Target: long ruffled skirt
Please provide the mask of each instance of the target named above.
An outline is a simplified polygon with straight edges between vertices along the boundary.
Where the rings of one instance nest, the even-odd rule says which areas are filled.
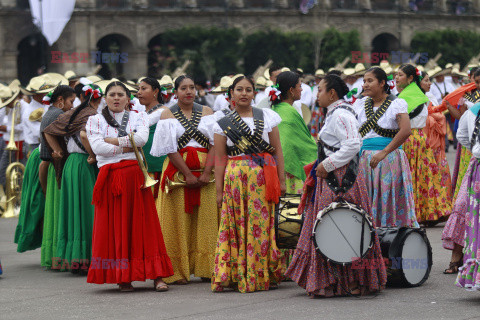
[[[422,129],[412,129],[412,133],[403,145],[404,151],[409,161],[410,169],[412,177],[413,192],[416,216],[419,223],[431,221],[442,221],[447,219],[451,211],[452,196],[450,192],[451,188],[451,184],[449,184],[450,174],[444,170],[441,170],[433,151],[427,144],[427,138]]]
[[[389,227],[398,226],[419,227],[415,213],[415,207],[412,184],[412,178],[408,161],[404,151],[400,149],[396,149],[390,153],[379,163],[375,169],[370,168],[371,159],[379,150],[364,150],[361,156],[359,166],[359,173],[365,176],[368,193],[371,200],[372,214],[377,227]]]
[[[480,162],[476,159],[472,159],[470,174],[463,179],[467,179],[468,201],[468,209],[465,218],[465,234],[463,266],[459,270],[456,281],[456,285],[464,288],[468,290],[480,290],[480,273],[478,269],[480,264]]]
[[[257,165],[252,160],[229,160],[226,168],[220,226],[215,257],[215,266],[212,281],[212,291],[220,291],[228,285],[238,284],[238,291],[243,293],[264,290],[268,290],[271,284],[280,282],[283,272],[281,260],[282,256],[276,244],[274,225],[274,204],[266,201],[266,188],[263,168]]]
[[[59,205],[61,197],[61,191],[58,187],[54,168],[52,164],[50,164],[48,170],[47,183],[45,207],[44,213],[43,236],[41,250],[41,266],[51,268],[53,263],[56,263],[57,260],[55,256],[56,252],[58,237],[58,219]]]
[[[38,148],[33,150],[28,160],[26,165],[22,187],[22,194],[20,212],[18,223],[15,234],[14,242],[18,244],[17,251],[22,252],[39,248],[42,244],[43,224],[45,205],[45,196],[42,191],[39,179],[39,166],[41,162]]]
[[[106,165],[100,168],[93,195],[95,210],[92,244],[92,257],[86,282],[99,284],[108,283],[122,283],[167,277],[173,275],[173,269],[166,251],[161,228],[159,223],[152,192],[149,188],[142,188],[144,177],[136,161],[122,161],[118,163]]]
[[[159,220],[164,236],[166,248],[173,265],[174,275],[165,279],[166,284],[185,279],[187,282],[192,274],[197,277],[210,278],[212,274],[215,248],[218,232],[218,209],[216,203],[216,188],[214,183],[209,183],[208,185],[201,187],[200,206],[196,206],[193,213],[186,213],[184,200],[185,196],[185,192],[183,187],[172,190],[168,194],[160,189],[158,198],[156,204]],[[203,152],[197,152],[200,162],[200,167],[204,169],[207,154]],[[162,178],[167,167],[170,162],[169,157],[164,162]]]
[[[94,207],[92,204],[92,194],[98,172],[97,164],[91,165],[87,162],[88,154],[72,153],[68,157],[63,170],[61,190],[61,196],[59,208],[59,216],[58,239],[56,256],[61,259],[61,265],[70,266],[73,270],[72,262],[88,264],[91,257],[92,236],[94,216]]]
[[[463,179],[465,175],[471,159],[473,154],[465,147],[460,144],[458,144],[454,169],[452,180],[453,196],[453,203],[455,203],[459,191],[462,184]]]
[[[383,261],[378,237],[375,233],[373,247],[363,259],[367,261],[380,261],[377,268],[361,268],[355,269],[351,266],[340,266],[326,261],[321,255],[317,253],[311,236],[318,212],[332,203],[337,197],[327,184],[326,180],[317,178],[315,198],[312,202],[313,188],[307,191],[301,199],[307,202],[304,211],[304,223],[299,241],[291,263],[285,275],[290,277],[310,294],[328,296],[348,294],[342,288],[348,288],[350,283],[357,282],[363,294],[378,291],[385,287],[387,279],[385,266]],[[356,204],[362,208],[369,214],[371,208],[364,174],[360,171],[353,186],[343,197],[346,201]],[[346,170],[346,166],[335,170],[335,174],[340,182]]]

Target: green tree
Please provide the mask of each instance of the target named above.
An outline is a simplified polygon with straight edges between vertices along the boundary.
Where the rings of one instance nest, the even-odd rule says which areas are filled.
[[[414,36],[411,42],[411,50],[414,52],[427,52],[429,58],[432,58],[441,52],[442,56],[438,63],[439,65],[443,66],[448,63],[460,63],[462,68],[465,66],[472,57],[479,54],[480,50],[480,34],[470,31],[445,29],[447,30],[440,30],[424,32],[417,32]]]

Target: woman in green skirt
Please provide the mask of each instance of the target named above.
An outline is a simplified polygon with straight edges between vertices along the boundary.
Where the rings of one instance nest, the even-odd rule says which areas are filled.
[[[34,250],[42,246],[43,221],[45,204],[45,196],[42,191],[39,179],[39,167],[41,160],[39,154],[39,148],[35,148],[32,152],[27,162],[23,178],[21,203],[19,219],[15,234],[14,242],[18,244],[17,249],[18,252],[24,252],[30,250]]]
[[[96,161],[85,134],[85,126],[89,117],[97,114],[97,110],[101,100],[102,93],[100,88],[92,83],[83,87],[84,102],[76,108],[64,113],[45,129],[44,133],[48,146],[53,150],[52,154],[56,162],[66,159],[62,172],[58,222],[58,240],[56,248],[56,268],[63,270],[71,270],[72,272],[87,271],[90,263],[94,214],[94,207],[92,203],[92,194],[98,172]]]
[[[52,264],[56,262],[54,258],[57,242],[58,213],[60,197],[60,183],[58,172],[58,163],[54,163],[52,158],[51,151],[48,147],[43,135],[45,129],[62,114],[72,108],[75,97],[74,90],[68,86],[64,85],[60,85],[44,97],[44,104],[51,105],[43,116],[40,128],[41,135],[40,154],[42,161],[40,165],[40,170],[48,165],[47,181],[45,197],[45,207],[44,214],[43,235],[41,249],[41,266],[48,268],[56,268]]]

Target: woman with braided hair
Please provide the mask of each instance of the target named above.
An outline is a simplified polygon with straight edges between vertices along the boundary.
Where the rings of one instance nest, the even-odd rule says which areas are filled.
[[[347,179],[354,182],[348,190],[339,194],[330,188],[332,172],[338,181],[342,181],[342,187],[344,187],[344,176],[352,174],[351,167],[355,165],[362,144],[361,137],[358,131],[359,125],[355,112],[344,98],[348,91],[348,87],[338,75],[327,75],[318,85],[317,101],[320,107],[327,108],[325,122],[319,133],[319,157],[314,164],[305,184],[304,193],[299,210],[304,216],[304,223],[298,243],[291,263],[285,275],[290,277],[312,297],[321,296],[325,297],[351,294],[356,295],[372,293],[384,289],[386,282],[386,272],[382,257],[377,235],[375,235],[372,249],[364,258],[368,261],[376,261],[376,267],[365,268],[352,265],[343,266],[330,262],[317,252],[312,237],[312,231],[316,221],[318,212],[326,208],[341,195],[343,199],[360,207],[370,216],[370,200],[367,189],[365,172],[359,170],[357,175]]]
[[[391,95],[386,73],[379,66],[368,69],[364,76],[363,94],[365,98],[356,100],[353,106],[357,114],[361,125],[359,131],[363,140],[359,166],[359,170],[366,178],[366,182],[372,205],[372,214],[377,227],[409,226],[418,227],[416,219],[412,185],[412,178],[407,157],[402,149],[402,145],[411,134],[410,121],[408,114],[408,106],[405,100]]]
[[[422,77],[420,71],[410,64],[403,64],[399,69],[395,77],[396,86],[399,93],[398,98],[402,98],[407,102],[412,134],[407,139],[403,145],[404,151],[409,161],[410,169],[412,175],[413,191],[417,221],[428,226],[446,220],[451,212],[451,196],[450,189],[447,185],[449,174],[443,176],[441,170],[438,165],[433,150],[428,143],[427,134],[425,129],[428,117],[428,105],[429,100],[422,88],[421,83]]]
[[[94,208],[91,202],[93,190],[98,172],[95,156],[86,138],[86,124],[90,116],[98,115],[97,110],[102,97],[101,89],[96,84],[83,85],[83,102],[76,108],[62,114],[44,130],[43,134],[48,147],[52,151],[53,161],[57,162],[62,171],[61,180],[61,195],[59,205],[58,234],[55,267],[59,269],[75,272],[82,270],[86,272],[90,263],[94,214]]]

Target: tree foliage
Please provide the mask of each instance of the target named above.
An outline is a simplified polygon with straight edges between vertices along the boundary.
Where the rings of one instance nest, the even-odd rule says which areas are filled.
[[[467,64],[470,59],[480,53],[480,34],[470,31],[445,29],[447,30],[440,30],[424,32],[417,32],[414,36],[411,42],[411,48],[412,52],[427,52],[429,58],[432,58],[441,52],[442,56],[437,63],[442,66],[448,63],[460,63],[462,68]]]
[[[149,65],[149,75],[158,77],[165,73],[171,73],[187,59],[191,59],[192,63],[187,72],[196,76],[204,76],[208,79],[226,74],[230,72],[241,72],[247,74],[253,73],[257,67],[265,63],[268,59],[272,59],[275,63],[291,68],[301,67],[305,72],[314,73],[315,45],[320,40],[320,68],[327,68],[333,66],[344,58],[351,55],[351,51],[361,49],[358,31],[352,31],[343,33],[333,29],[327,29],[319,33],[305,32],[281,32],[274,30],[259,31],[246,35],[242,35],[239,29],[232,28],[228,29],[213,28],[185,27],[177,30],[170,30],[156,37],[150,42]]]

